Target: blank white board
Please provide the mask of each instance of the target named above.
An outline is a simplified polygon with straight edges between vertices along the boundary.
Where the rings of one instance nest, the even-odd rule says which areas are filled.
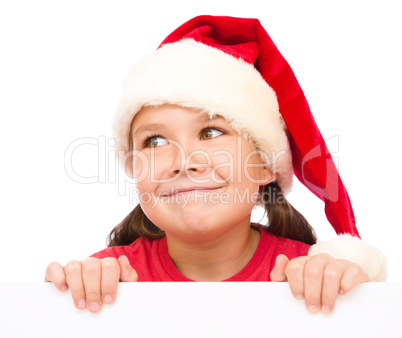
[[[27,337],[53,338],[64,337],[129,337],[172,337],[176,338],[219,337],[367,337],[402,337],[402,283],[367,283],[359,286],[347,295],[338,297],[335,311],[332,315],[310,314],[305,310],[303,301],[296,300],[292,297],[287,283],[270,283],[255,282],[251,283],[119,283],[118,299],[114,304],[105,306],[100,313],[96,314],[78,310],[73,306],[70,293],[59,293],[51,283],[0,283],[0,338]]]

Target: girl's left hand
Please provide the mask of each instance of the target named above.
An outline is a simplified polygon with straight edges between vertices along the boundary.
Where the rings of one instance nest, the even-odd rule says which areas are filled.
[[[338,294],[342,295],[347,293],[360,283],[368,282],[369,278],[364,269],[358,264],[346,260],[333,258],[326,254],[320,254],[313,256],[304,256],[295,258],[290,260],[282,254],[277,256],[275,266],[271,272],[270,277],[273,282],[288,282],[294,297],[298,299],[305,299],[305,305],[308,311],[315,313],[321,311],[324,313],[329,314],[333,312],[335,305],[335,301]]]

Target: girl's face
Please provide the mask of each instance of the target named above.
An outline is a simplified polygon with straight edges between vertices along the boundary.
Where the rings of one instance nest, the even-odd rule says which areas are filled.
[[[133,166],[141,206],[144,212],[153,223],[170,235],[186,240],[197,241],[204,241],[220,235],[236,226],[245,226],[249,227],[251,212],[258,198],[259,187],[272,181],[274,177],[270,170],[266,168],[254,144],[237,133],[226,120],[220,117],[210,119],[208,115],[197,110],[173,105],[164,105],[156,107],[146,107],[137,114],[133,122],[132,128],[134,157]]]

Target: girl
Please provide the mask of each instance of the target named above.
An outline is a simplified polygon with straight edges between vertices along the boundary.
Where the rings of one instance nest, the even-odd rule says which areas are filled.
[[[132,69],[124,85],[113,126],[119,158],[127,173],[135,179],[141,203],[109,234],[109,247],[82,262],[72,261],[63,267],[58,263],[49,264],[45,280],[54,283],[60,291],[70,288],[75,306],[93,312],[99,311],[104,303],[111,303],[115,300],[118,282],[151,281],[287,281],[295,298],[304,299],[308,311],[332,313],[337,295],[346,293],[359,283],[385,279],[385,260],[379,252],[359,239],[349,198],[312,116],[303,94],[291,69],[257,20],[226,17],[200,16],[187,22],[168,36],[157,51],[143,59]],[[328,243],[316,242],[315,233],[305,218],[288,203],[285,196],[292,184],[293,173],[316,195],[324,201],[327,217],[338,234],[347,233]],[[269,225],[250,224],[250,213],[256,204],[265,206]]]

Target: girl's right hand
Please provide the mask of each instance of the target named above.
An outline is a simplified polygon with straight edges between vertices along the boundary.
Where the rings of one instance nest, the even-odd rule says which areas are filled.
[[[77,309],[87,309],[91,312],[95,313],[101,310],[103,303],[110,304],[116,300],[117,288],[119,282],[135,282],[139,279],[136,271],[132,268],[127,257],[123,255],[117,259],[110,257],[102,259],[93,258],[89,258],[81,262],[77,261],[72,261],[63,267],[63,266],[56,262],[49,264],[46,270],[45,281],[53,283],[60,291],[64,292],[70,289],[74,303]]]

